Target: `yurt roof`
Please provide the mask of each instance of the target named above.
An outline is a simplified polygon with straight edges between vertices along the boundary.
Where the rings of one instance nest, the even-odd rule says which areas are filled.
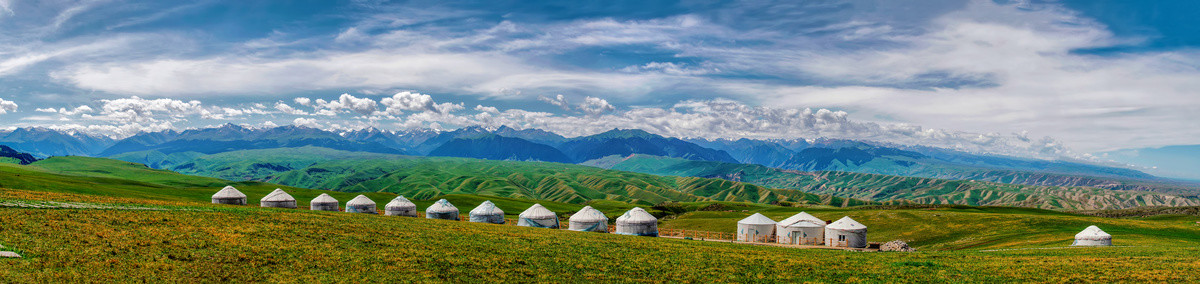
[[[585,206],[585,207],[570,217],[569,221],[574,222],[607,222],[608,218],[600,211],[589,206]]]
[[[540,219],[557,218],[556,214],[543,206],[539,204],[535,204],[526,210],[522,212],[519,216],[520,218],[535,219]]]
[[[1086,228],[1082,231],[1076,235],[1076,238],[1098,238],[1111,237],[1111,235],[1105,232],[1098,227],[1093,225]]]
[[[414,208],[417,206],[409,200],[402,196],[398,196],[392,200],[385,206],[390,207],[410,207]]]
[[[337,200],[331,196],[323,193],[319,196],[315,198],[310,202],[312,203],[338,203],[338,200]]]
[[[658,219],[640,207],[636,207],[628,211],[621,216],[617,218],[616,223],[633,223],[637,224],[646,223],[657,223]]]
[[[246,198],[247,196],[235,188],[231,186],[227,186],[213,195],[213,198]]]
[[[497,207],[494,203],[489,200],[484,202],[469,212],[472,215],[503,215],[504,211]]]
[[[431,206],[427,208],[426,212],[439,213],[453,212],[457,212],[459,210],[455,206],[445,199],[440,199]]]
[[[866,226],[858,222],[847,216],[846,216],[833,223],[826,226],[826,228],[834,229],[839,230],[865,230]]]
[[[277,188],[277,189],[273,191],[266,196],[261,199],[261,202],[277,202],[296,201],[294,197],[282,190]]]
[[[348,206],[375,205],[376,203],[365,195],[358,195],[347,203],[346,205]]]
[[[789,227],[793,226],[800,227],[811,227],[815,226],[820,227],[825,225],[825,221],[820,219],[805,212],[801,212],[794,215],[779,222],[778,224],[785,227]]]
[[[773,225],[778,223],[775,221],[759,213],[756,213],[752,215],[739,221],[738,220],[738,224],[754,225]]]

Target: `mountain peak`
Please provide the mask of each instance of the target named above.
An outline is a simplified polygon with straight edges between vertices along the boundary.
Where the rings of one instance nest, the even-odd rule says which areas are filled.
[[[605,138],[609,139],[616,138],[639,138],[658,137],[662,137],[657,135],[650,133],[640,129],[625,129],[613,128],[615,129],[598,134],[590,136],[588,137],[595,138]]]

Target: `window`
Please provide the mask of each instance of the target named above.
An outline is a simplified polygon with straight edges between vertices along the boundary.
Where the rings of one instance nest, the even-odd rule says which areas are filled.
[[[839,235],[838,238],[839,243],[841,241],[846,241],[846,236],[844,235]]]

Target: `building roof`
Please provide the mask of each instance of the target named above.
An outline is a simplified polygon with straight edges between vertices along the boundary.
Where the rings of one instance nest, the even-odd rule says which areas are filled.
[[[359,195],[348,202],[347,201],[346,207],[353,206],[363,206],[367,205],[374,206],[377,204],[372,200],[364,195]]]
[[[229,198],[246,198],[247,196],[235,188],[231,186],[227,186],[213,195],[212,198],[224,199]]]
[[[572,215],[569,219],[570,222],[607,222],[608,218],[600,211],[589,206],[585,206],[585,207],[576,213]]]
[[[657,223],[658,219],[640,207],[636,207],[628,211],[621,216],[616,219],[616,224],[634,224]]]
[[[825,221],[820,219],[805,212],[801,212],[794,215],[779,222],[778,225],[782,227],[825,227]]]
[[[436,202],[427,208],[426,213],[442,213],[457,212],[459,211],[455,206],[445,199],[441,199]]]
[[[281,189],[277,188],[266,196],[261,199],[260,202],[281,202],[296,201],[296,199],[292,196]]]
[[[394,208],[398,207],[401,208],[416,208],[416,205],[409,200],[402,196],[398,196],[391,200],[385,207]]]
[[[543,206],[539,204],[535,204],[526,210],[522,212],[519,216],[520,218],[529,219],[546,219],[557,218],[556,214]]]
[[[840,230],[848,231],[865,230],[866,226],[858,222],[847,216],[826,226],[826,228]]]
[[[751,225],[773,225],[778,223],[775,221],[759,213],[756,213],[752,215],[739,221],[738,220],[738,224]]]
[[[492,202],[489,200],[484,202],[472,210],[470,211],[470,215],[478,215],[482,216],[487,215],[504,215],[504,211],[499,208]]]
[[[338,203],[339,201],[327,194],[323,193],[317,197],[312,200],[311,203]]]
[[[1096,226],[1093,225],[1086,228],[1075,236],[1076,239],[1111,239],[1111,235],[1105,232]]]

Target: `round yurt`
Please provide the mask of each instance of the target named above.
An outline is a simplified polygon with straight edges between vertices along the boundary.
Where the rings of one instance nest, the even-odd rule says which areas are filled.
[[[759,213],[756,213],[748,217],[739,221],[737,225],[737,233],[736,240],[744,242],[768,242],[774,234],[776,222],[769,218]]]
[[[319,196],[313,199],[310,203],[310,210],[319,211],[339,211],[339,201],[332,197],[324,193]]]
[[[231,186],[227,186],[212,196],[211,200],[213,204],[245,205],[247,201],[247,196],[235,188]]]
[[[277,208],[289,208],[293,209],[297,208],[297,202],[295,198],[281,189],[276,189],[260,200],[260,207]]]
[[[559,224],[557,215],[540,204],[535,204],[523,212],[519,215],[518,226],[545,228],[555,229],[559,228]]]
[[[364,195],[358,195],[358,196],[346,203],[345,212],[350,213],[357,213],[378,214],[376,207],[376,203],[372,200]]]
[[[426,218],[430,219],[459,220],[459,210],[455,206],[445,199],[440,199],[428,208],[425,213]]]
[[[658,219],[640,207],[638,207],[628,211],[616,219],[616,223],[615,234],[658,237],[658,232],[657,227]]]
[[[777,241],[782,244],[805,245],[818,245],[823,242],[824,231],[826,223],[822,220],[805,212],[801,212],[777,223],[776,228]]]
[[[826,246],[837,247],[862,248],[867,246],[867,228],[862,224],[854,220],[847,216],[837,221],[825,226],[824,237]]]
[[[596,232],[600,232],[607,233],[609,228],[608,225],[608,218],[600,211],[589,206],[586,206],[569,218],[569,230],[575,231]]]
[[[1112,246],[1112,236],[1094,225],[1086,228],[1075,236],[1075,240],[1072,246]]]
[[[504,224],[505,220],[504,211],[497,207],[494,203],[489,200],[484,202],[469,212],[469,221],[479,223]]]
[[[394,216],[417,217],[416,205],[404,197],[402,196],[398,196],[385,205],[385,216]]]

